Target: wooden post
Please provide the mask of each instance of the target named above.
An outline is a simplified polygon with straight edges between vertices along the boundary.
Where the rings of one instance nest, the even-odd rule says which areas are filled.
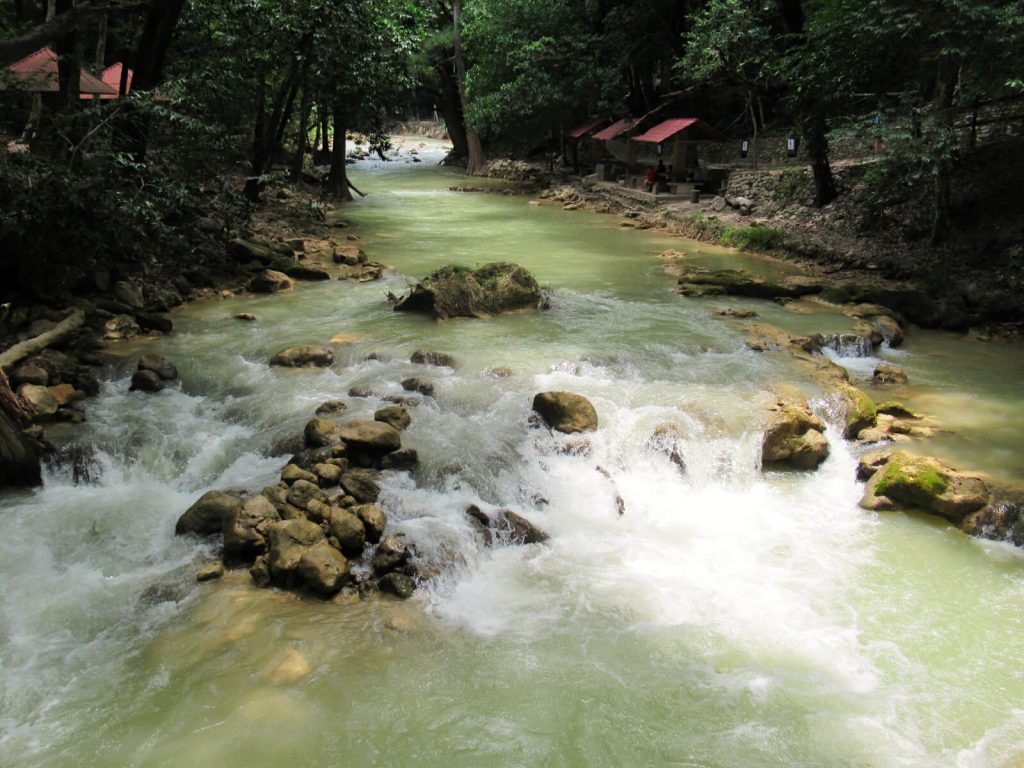
[[[686,143],[677,137],[673,142],[672,181],[677,182],[681,180],[681,172],[684,171],[687,155],[687,147]]]
[[[627,138],[627,174],[637,166],[637,148],[636,143],[629,138]]]

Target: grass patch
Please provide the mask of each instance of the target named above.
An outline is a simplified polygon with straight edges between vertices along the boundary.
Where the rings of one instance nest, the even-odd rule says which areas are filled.
[[[721,238],[721,244],[743,250],[762,251],[771,250],[780,244],[784,236],[782,232],[768,227],[759,226],[741,227],[726,227],[722,233]]]

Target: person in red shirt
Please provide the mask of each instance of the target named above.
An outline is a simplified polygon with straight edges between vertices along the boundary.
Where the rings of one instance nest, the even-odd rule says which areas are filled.
[[[646,180],[645,185],[647,193],[654,191],[657,178],[655,170],[653,166],[649,165],[648,164],[646,172]]]

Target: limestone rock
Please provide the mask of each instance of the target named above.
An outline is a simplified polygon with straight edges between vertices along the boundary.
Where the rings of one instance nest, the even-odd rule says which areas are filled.
[[[783,400],[774,404],[769,411],[769,420],[762,443],[762,464],[767,467],[782,466],[804,470],[816,469],[829,455],[828,441],[823,434],[825,426],[821,420],[811,413],[805,402],[787,401]]]
[[[43,420],[52,418],[57,414],[60,404],[46,386],[26,384],[18,388],[18,394],[25,405],[27,411],[33,420]]]
[[[583,396],[568,392],[553,391],[538,393],[533,400],[533,410],[539,413],[550,428],[563,433],[575,433],[595,430],[598,426],[598,417],[592,404]]]
[[[339,425],[337,434],[350,450],[366,452],[377,456],[381,456],[401,448],[401,435],[393,426],[378,421],[368,420],[350,420]]]
[[[281,473],[281,479],[290,485],[299,480],[303,480],[312,483],[317,483],[317,477],[313,472],[307,471],[295,464],[289,463]]]
[[[406,429],[411,424],[411,419],[408,410],[402,406],[396,405],[387,407],[377,410],[374,414],[374,420],[387,424],[399,431]]]
[[[306,445],[311,448],[321,448],[333,445],[341,441],[341,425],[334,421],[318,418],[314,418],[307,423],[304,429],[304,436]]]
[[[266,551],[266,539],[264,533],[268,525],[281,520],[281,516],[274,505],[268,498],[262,495],[250,497],[243,505],[232,510],[226,517],[223,524],[223,537],[224,557],[230,561],[246,562],[254,559]]]
[[[325,540],[324,532],[319,525],[303,519],[294,519],[270,524],[267,528],[268,542],[268,563],[270,574],[274,581],[285,586],[291,586],[303,554],[309,549]]]
[[[388,454],[383,457],[380,464],[381,469],[389,470],[400,470],[411,471],[415,469],[419,462],[418,453],[416,449],[408,448],[403,448]]]
[[[380,543],[372,559],[372,565],[375,572],[379,575],[397,570],[407,563],[411,555],[403,537],[396,535],[392,535],[384,538]]]
[[[205,565],[198,570],[196,574],[196,581],[203,582],[220,579],[224,575],[225,571],[223,563],[219,561],[215,561]]]
[[[354,514],[362,521],[364,528],[366,540],[371,543],[378,543],[383,536],[387,524],[386,513],[379,507],[372,504],[360,504],[352,507],[350,511]]]
[[[408,296],[401,299],[394,307],[396,311],[416,311],[431,314],[440,320],[455,317],[485,317],[504,312],[538,307],[541,297],[539,285],[529,272],[518,265],[498,262],[487,264],[476,271],[450,264],[435,272],[416,285]]]
[[[251,279],[249,287],[252,292],[270,294],[293,289],[295,285],[295,281],[287,275],[280,271],[267,269]]]
[[[872,400],[862,391],[848,384],[842,384],[834,391],[834,395],[837,399],[843,412],[844,424],[843,438],[852,439],[856,438],[861,431],[875,425],[877,418],[877,409]]]
[[[337,593],[350,580],[349,563],[343,555],[325,542],[321,542],[304,551],[299,559],[296,571],[300,581],[313,592],[323,597],[330,597]]]
[[[37,361],[30,361],[15,368],[11,374],[10,379],[11,386],[15,387],[25,384],[41,386],[46,386],[50,380],[50,375],[46,368]]]
[[[492,526],[496,534],[496,540],[511,544],[527,544],[542,543],[548,540],[548,534],[536,526],[524,517],[510,510],[501,510],[495,516]]]
[[[427,350],[417,350],[410,356],[410,363],[428,365],[439,367],[447,367],[454,368],[456,364],[455,358],[451,355],[447,353]]]
[[[991,494],[987,485],[981,478],[961,473],[932,457],[918,457],[899,451],[892,454],[888,462],[872,476],[869,485],[876,496],[889,498],[897,508],[918,509],[941,516],[959,525],[970,514],[984,507],[989,503]]]
[[[270,361],[271,366],[299,368],[314,367],[328,367],[334,362],[334,352],[328,348],[311,345],[299,345],[279,351]]]
[[[141,370],[135,372],[132,377],[130,387],[130,391],[139,391],[151,393],[155,393],[163,390],[165,386],[164,382],[156,372],[148,370]]]
[[[320,416],[333,416],[343,414],[348,408],[348,404],[341,400],[328,400],[316,408],[315,415]]]
[[[413,392],[417,392],[425,396],[430,397],[434,395],[434,385],[431,383],[416,377],[410,377],[401,382],[402,387],[407,391]]]
[[[356,471],[350,471],[341,476],[340,482],[343,489],[360,503],[365,504],[373,504],[380,495],[380,488],[374,480],[364,472]]]
[[[402,599],[408,599],[414,594],[416,586],[414,580],[406,574],[398,572],[391,572],[384,575],[379,581],[379,587],[382,592],[391,594]]]
[[[103,337],[109,340],[113,340],[128,339],[136,337],[142,331],[135,319],[131,315],[121,314],[112,318],[105,323]]]
[[[901,385],[909,383],[907,375],[903,369],[887,363],[879,363],[875,368],[873,374],[873,380],[876,384],[885,385]]]
[[[165,358],[161,356],[153,354],[147,354],[142,356],[139,360],[137,368],[138,371],[153,371],[162,381],[170,381],[178,378],[178,371],[175,365]]]
[[[981,538],[1000,541],[1009,539],[1017,546],[1024,546],[1024,509],[1021,505],[1006,501],[1001,501],[986,506],[980,510],[965,517],[960,526],[963,531],[969,535]]]
[[[335,486],[339,484],[343,472],[341,468],[335,464],[322,463],[314,465],[313,471],[318,485],[322,488],[327,488]]]
[[[349,510],[335,508],[332,512],[328,524],[328,533],[336,539],[343,553],[348,557],[355,558],[360,556],[368,539],[365,525],[360,517]]]
[[[220,533],[223,529],[225,520],[232,514],[238,511],[244,505],[239,497],[222,491],[214,490],[204,494],[182,514],[176,524],[175,533],[180,535],[190,533],[205,535]]]
[[[328,501],[324,493],[315,482],[300,479],[295,481],[287,492],[286,499],[288,503],[300,509],[306,509],[310,501],[314,500],[322,502]]]

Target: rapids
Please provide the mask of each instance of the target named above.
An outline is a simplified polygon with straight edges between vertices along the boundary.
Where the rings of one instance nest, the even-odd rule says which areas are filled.
[[[813,399],[821,393],[786,361],[748,351],[739,325],[710,316],[712,307],[744,306],[795,332],[849,332],[851,320],[810,303],[801,314],[761,301],[680,299],[655,256],[670,246],[710,265],[737,264],[772,275],[785,267],[657,234],[620,231],[611,217],[527,205],[525,198],[447,192],[461,177],[435,166],[441,150],[428,141],[411,164],[412,138],[394,163],[362,163],[353,175],[371,197],[351,206],[351,221],[369,255],[394,267],[382,283],[309,283],[290,294],[196,303],[176,313],[174,335],[129,346],[70,441],[89,448],[91,482],[76,482],[66,461],[49,468],[43,489],[0,495],[0,692],[0,764],[15,766],[357,766],[1018,766],[1024,763],[1024,674],[1021,663],[1024,557],[1010,546],[968,539],[938,520],[860,511],[854,452],[829,429],[832,455],[815,474],[760,473],[757,410],[779,383],[795,385]],[[244,571],[198,586],[193,573],[216,546],[172,535],[176,517],[206,489],[274,483],[286,454],[283,447],[325,399],[343,398],[356,385],[393,395],[411,374],[433,380],[437,395],[414,408],[403,442],[421,452],[418,472],[385,474],[382,507],[442,575],[404,603],[385,599],[338,605],[253,587]],[[1013,481],[1022,477],[1024,409],[1017,398],[1024,360],[1020,350],[914,331],[903,348],[879,353],[911,372],[910,405],[947,418],[953,432],[935,439],[959,463]],[[391,311],[384,297],[446,262],[479,263],[516,260],[552,290],[550,311],[443,324]],[[602,421],[587,457],[558,451],[560,439],[528,428],[531,396],[544,389],[568,389],[591,398]],[[474,537],[462,511],[469,504],[515,507],[552,535],[546,545],[485,550]],[[271,370],[269,355],[292,343],[325,343],[337,333],[353,334],[328,371]],[[127,391],[131,361],[144,348],[176,362],[185,386],[151,396]],[[653,431],[674,422],[685,472],[649,444]],[[407,360],[420,347],[453,353],[458,367],[426,369]],[[351,416],[370,415],[380,400],[348,397]],[[855,377],[870,376],[871,358],[843,358]],[[230,319],[242,310],[258,315],[256,324]]]

